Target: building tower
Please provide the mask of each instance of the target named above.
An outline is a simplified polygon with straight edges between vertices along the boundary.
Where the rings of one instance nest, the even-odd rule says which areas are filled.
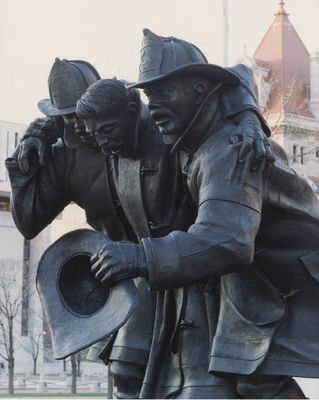
[[[249,57],[245,51],[239,61],[249,66],[253,69],[259,90],[259,102],[265,117],[272,130],[272,138],[280,143],[287,153],[291,166],[300,174],[308,178],[314,189],[318,192],[319,178],[319,53],[310,55],[291,22],[284,7],[284,1],[280,1],[278,10],[275,14],[275,18],[255,52],[253,57]]]

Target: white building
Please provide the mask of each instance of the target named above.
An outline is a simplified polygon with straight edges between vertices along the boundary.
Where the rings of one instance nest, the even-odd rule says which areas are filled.
[[[34,283],[38,262],[42,254],[49,245],[63,234],[71,230],[86,226],[86,221],[84,213],[80,208],[73,204],[68,206],[52,224],[41,232],[37,237],[31,240],[25,239],[15,226],[10,209],[10,184],[7,171],[4,163],[7,157],[11,156],[26,128],[26,125],[3,121],[0,121],[0,239],[0,261],[16,264],[21,272],[18,280],[20,291],[26,290],[27,283],[31,283],[31,291],[27,299],[22,302],[21,309],[15,323],[15,372],[33,372],[33,361],[31,355],[24,349],[29,347],[28,342],[31,336],[35,338],[42,332],[46,332],[46,326],[43,320],[41,307]],[[61,371],[63,367],[62,361],[54,362],[52,355],[49,337],[44,334],[44,352],[41,344],[41,352],[37,362],[39,370],[45,368],[46,373]]]
[[[272,130],[272,138],[282,145],[288,155],[290,164],[298,173],[308,178],[310,183],[317,193],[319,193],[319,52],[310,55],[292,24],[284,7],[285,2],[281,1],[279,11],[275,14],[275,18],[256,50],[252,58],[245,51],[239,62],[246,64],[253,69],[259,92],[259,102],[265,117]]]
[[[2,121],[0,123],[0,238],[0,258],[3,263],[12,263],[20,267],[21,275],[19,278],[21,292],[23,285],[24,279],[28,279],[30,267],[31,245],[30,241],[24,239],[15,226],[10,209],[10,185],[6,168],[4,163],[6,158],[11,155],[25,129],[25,125]],[[20,322],[15,326],[16,333],[15,340],[17,345],[16,348],[20,347],[20,342],[27,333],[27,328],[29,313],[29,308],[27,303],[22,304],[21,314],[16,320]],[[19,361],[16,365],[16,370],[23,370],[28,368],[28,364],[32,365],[28,359],[29,357],[20,350],[15,354]],[[24,317],[22,322],[22,312]],[[35,242],[39,242],[38,238]]]

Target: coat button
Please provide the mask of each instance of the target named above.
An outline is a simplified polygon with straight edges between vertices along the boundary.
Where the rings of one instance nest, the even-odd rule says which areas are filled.
[[[164,228],[168,226],[168,224],[160,224],[160,223],[158,224],[151,221],[148,221],[148,225],[151,230],[158,230]]]

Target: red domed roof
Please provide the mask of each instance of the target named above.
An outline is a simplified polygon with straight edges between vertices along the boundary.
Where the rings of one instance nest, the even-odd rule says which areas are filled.
[[[309,117],[313,117],[308,107],[308,93],[310,82],[310,67],[309,54],[302,41],[288,18],[288,14],[284,8],[284,1],[279,2],[280,7],[276,15],[274,20],[254,54],[257,64],[261,63],[266,63],[270,70],[270,74],[269,79],[272,83],[272,89],[269,98],[269,104],[268,113],[288,112]]]

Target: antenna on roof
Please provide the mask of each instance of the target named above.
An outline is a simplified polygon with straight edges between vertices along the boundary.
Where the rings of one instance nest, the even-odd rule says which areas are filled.
[[[289,15],[286,11],[284,7],[285,3],[283,0],[282,0],[279,2],[280,8],[276,14],[275,12],[276,17],[278,15],[284,15],[288,16]]]

